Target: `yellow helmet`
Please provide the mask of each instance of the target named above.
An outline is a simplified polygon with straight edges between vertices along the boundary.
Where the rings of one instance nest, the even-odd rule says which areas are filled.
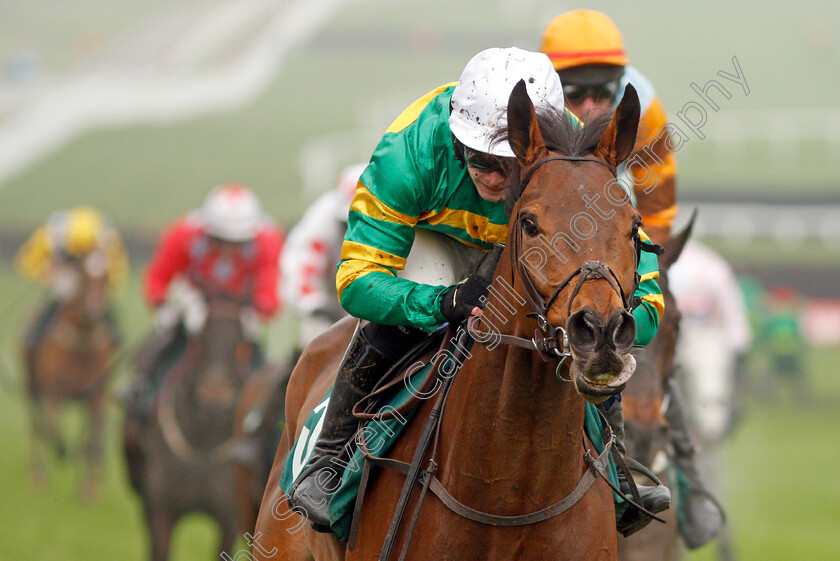
[[[551,60],[556,71],[588,64],[600,64],[624,66],[628,63],[621,33],[612,20],[604,14],[593,10],[579,9],[558,15],[549,23],[544,32],[541,49]]]
[[[54,234],[53,239],[57,241],[60,246],[71,255],[78,257],[102,246],[105,221],[102,215],[95,209],[85,206],[80,206],[67,211],[64,216],[51,219]],[[63,226],[54,222],[63,222]]]

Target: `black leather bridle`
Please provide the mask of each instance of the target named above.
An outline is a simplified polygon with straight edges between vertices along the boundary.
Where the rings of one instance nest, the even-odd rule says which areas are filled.
[[[525,296],[534,311],[526,315],[536,318],[539,328],[531,342],[545,361],[549,358],[559,358],[563,360],[571,355],[565,328],[552,325],[547,318],[548,311],[561,292],[577,277],[577,281],[568,302],[567,317],[571,314],[571,307],[582,286],[585,281],[603,278],[620,297],[626,311],[631,312],[639,303],[633,296],[640,282],[638,268],[642,251],[662,254],[662,248],[658,245],[642,243],[637,224],[633,232],[635,251],[634,283],[631,291],[625,292],[618,277],[608,264],[597,261],[586,262],[566,277],[555,289],[548,299],[543,299],[525,268],[521,256],[523,222],[521,214],[517,209],[515,223],[511,233],[512,253],[512,276],[518,275],[525,290]],[[521,179],[518,191],[520,197],[536,171],[543,165],[552,161],[593,162],[606,167],[615,178],[616,170],[604,161],[590,157],[566,156],[550,156],[536,162]],[[562,335],[562,348],[560,341]]]

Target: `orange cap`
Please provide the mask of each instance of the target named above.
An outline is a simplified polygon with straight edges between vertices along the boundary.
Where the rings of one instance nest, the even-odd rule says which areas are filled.
[[[601,12],[591,10],[581,9],[564,13],[554,18],[547,27],[543,35],[541,51],[551,58],[555,71],[587,64],[603,64],[625,66],[628,62],[621,33],[611,19]]]

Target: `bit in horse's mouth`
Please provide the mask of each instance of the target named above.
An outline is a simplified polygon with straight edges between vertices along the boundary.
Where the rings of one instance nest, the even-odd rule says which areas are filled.
[[[632,354],[628,354],[621,358],[624,364],[622,371],[618,375],[604,374],[597,376],[602,379],[593,379],[592,375],[585,375],[582,370],[578,361],[574,361],[571,366],[571,373],[577,389],[583,396],[586,400],[597,403],[623,390],[625,385],[635,371],[636,367],[636,362],[635,358]]]

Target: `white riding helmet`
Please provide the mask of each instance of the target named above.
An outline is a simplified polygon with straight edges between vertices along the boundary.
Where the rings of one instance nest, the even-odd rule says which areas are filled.
[[[451,98],[450,129],[457,139],[466,146],[475,150],[497,156],[514,157],[508,142],[499,142],[491,148],[490,141],[493,135],[507,124],[506,112],[510,94],[519,80],[525,80],[527,93],[537,108],[551,106],[562,112],[564,104],[561,82],[549,58],[543,53],[530,52],[513,47],[487,49],[474,56],[465,67]]]
[[[253,239],[261,228],[266,224],[267,220],[261,209],[259,200],[251,190],[243,186],[234,184],[228,184],[214,188],[207,196],[200,212],[207,233],[212,236],[229,242],[245,242]]]

